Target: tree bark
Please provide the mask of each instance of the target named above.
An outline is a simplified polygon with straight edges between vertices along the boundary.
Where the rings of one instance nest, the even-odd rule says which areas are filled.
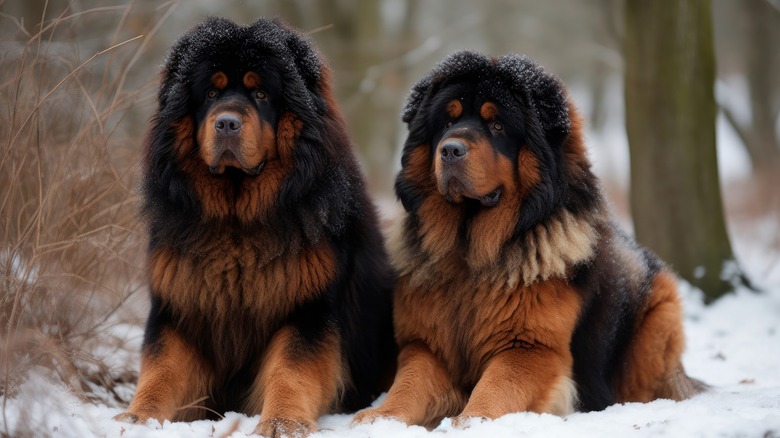
[[[735,284],[744,278],[735,262],[726,228],[719,184],[715,135],[716,106],[714,95],[715,63],[712,32],[712,20],[709,0],[679,0],[671,2],[647,0],[629,0],[626,8],[625,71],[626,120],[631,159],[631,206],[637,239],[667,261],[684,278],[704,291],[706,299],[710,301],[733,289]]]
[[[766,1],[751,0],[741,3],[751,24],[748,28],[746,53],[747,57],[747,77],[750,90],[751,125],[748,129],[750,134],[746,146],[756,173],[762,176],[775,172],[780,161],[780,147],[776,136],[775,123],[780,107],[776,85],[779,62],[776,55],[780,45],[777,38],[780,34],[777,29],[777,11]]]

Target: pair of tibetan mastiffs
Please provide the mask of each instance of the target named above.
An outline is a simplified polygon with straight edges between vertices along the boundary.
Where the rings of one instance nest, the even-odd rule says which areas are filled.
[[[215,17],[192,29],[174,44],[163,68],[157,106],[145,144],[142,209],[149,233],[148,271],[152,306],[145,332],[137,392],[127,411],[116,418],[133,422],[199,419],[213,412],[237,411],[262,418],[255,431],[264,436],[303,435],[316,429],[317,417],[330,412],[353,412],[368,406],[383,390],[389,393],[380,406],[357,413],[354,422],[363,423],[386,417],[434,428],[444,416],[463,426],[472,418],[493,418],[520,410],[560,414],[603,409],[613,403],[686,398],[704,387],[684,373],[680,359],[684,341],[675,277],[663,263],[616,228],[590,167],[583,140],[582,121],[561,83],[528,58],[512,55],[494,58],[466,51],[449,55],[413,88],[402,115],[409,129],[394,189],[406,212],[389,239],[389,257],[333,92],[330,72],[309,40],[280,22],[262,19],[247,27]]]

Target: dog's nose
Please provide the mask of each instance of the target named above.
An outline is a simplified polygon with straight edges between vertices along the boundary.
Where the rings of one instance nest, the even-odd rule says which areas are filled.
[[[467,153],[466,145],[459,141],[453,140],[448,140],[441,146],[440,151],[442,160],[450,162],[459,160],[464,158]]]
[[[227,136],[231,136],[239,134],[242,126],[242,122],[240,118],[233,114],[226,113],[218,116],[215,122],[215,128],[218,135]]]

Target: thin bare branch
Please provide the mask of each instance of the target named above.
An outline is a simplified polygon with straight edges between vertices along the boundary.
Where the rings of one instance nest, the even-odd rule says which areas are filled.
[[[82,68],[103,54],[143,37],[143,35],[139,35],[97,52],[96,54],[89,58],[67,75],[39,101],[18,129],[16,134],[10,142],[9,147],[16,141],[23,129],[32,117],[44,102],[72,76]]]

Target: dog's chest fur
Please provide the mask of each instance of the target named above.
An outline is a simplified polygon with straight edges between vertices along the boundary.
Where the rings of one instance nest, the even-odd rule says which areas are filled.
[[[195,332],[193,338],[202,341],[208,338],[208,349],[213,356],[228,355],[241,362],[241,356],[254,354],[237,350],[262,348],[285,319],[301,304],[318,296],[333,279],[335,258],[327,243],[269,257],[267,250],[260,239],[245,239],[236,241],[224,238],[213,240],[194,251],[178,251],[169,247],[159,246],[152,251],[149,258],[152,290],[162,301],[183,331]]]
[[[470,387],[477,381],[485,366],[495,354],[510,348],[532,349],[537,348],[568,348],[580,308],[580,296],[565,280],[557,279],[537,282],[530,285],[509,288],[504,285],[476,282],[462,275],[442,282],[428,290],[409,286],[409,277],[402,278],[396,291],[395,301],[396,323],[396,336],[401,344],[420,339],[428,345],[453,376],[463,376],[459,384]]]

